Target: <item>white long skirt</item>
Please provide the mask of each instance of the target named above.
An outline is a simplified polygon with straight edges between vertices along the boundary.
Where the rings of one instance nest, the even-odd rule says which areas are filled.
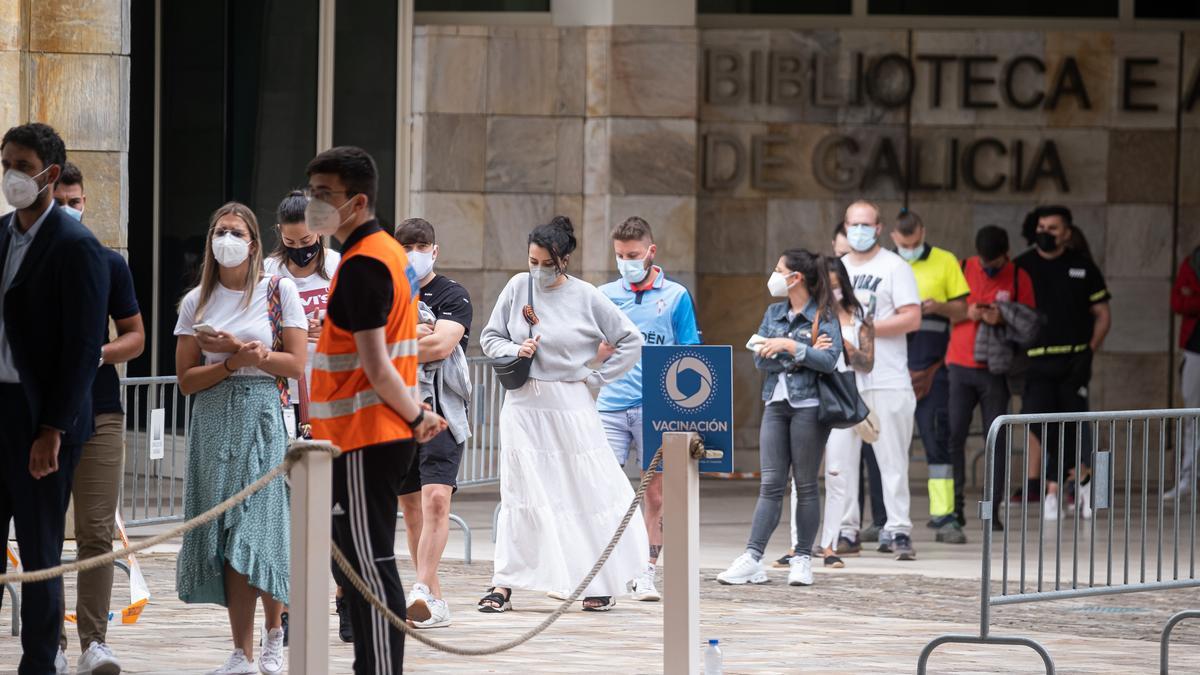
[[[530,380],[522,389],[508,392],[500,416],[501,460],[501,505],[498,523],[493,586],[536,591],[572,591],[583,580],[613,536],[635,493],[610,448],[590,391],[584,382],[551,382]],[[627,593],[626,583],[640,575],[648,561],[648,539],[640,508],[603,568],[584,592],[585,596],[619,596]]]

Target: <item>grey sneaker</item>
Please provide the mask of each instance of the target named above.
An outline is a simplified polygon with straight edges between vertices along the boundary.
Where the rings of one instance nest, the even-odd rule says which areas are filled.
[[[910,536],[903,533],[896,533],[891,544],[892,553],[894,552],[897,560],[904,561],[911,561],[916,560],[916,554],[911,542]]]
[[[881,527],[872,524],[861,531],[860,539],[864,542],[876,542],[880,540]]]
[[[937,542],[952,544],[967,544],[967,538],[962,528],[957,521],[951,521],[938,529],[935,536]]]

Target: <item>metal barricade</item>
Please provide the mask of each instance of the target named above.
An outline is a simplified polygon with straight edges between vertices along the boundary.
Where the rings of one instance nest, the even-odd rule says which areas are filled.
[[[1028,637],[991,635],[990,610],[995,606],[1135,592],[1200,587],[1197,571],[1197,475],[1193,469],[1177,499],[1167,499],[1167,490],[1180,476],[1182,455],[1200,446],[1200,409],[1158,410],[1001,416],[988,431],[984,467],[983,499],[979,504],[983,527],[979,635],[943,635],[926,644],[918,659],[918,673],[924,675],[931,652],[944,643],[1026,645],[1042,657],[1047,673],[1055,673],[1054,660],[1042,645]],[[1049,510],[1043,494],[1032,504],[1027,489],[1022,489],[1019,503],[1009,499],[1015,474],[1023,486],[1029,453],[1042,445],[1042,476],[1053,478],[1058,484],[1057,509]],[[1181,611],[1168,621],[1161,638],[1161,673],[1168,673],[1168,643],[1172,628],[1185,618],[1200,618],[1200,611]],[[996,496],[994,482],[997,450],[1004,467],[1003,493]],[[993,500],[1001,499],[1002,533],[992,532]],[[993,537],[999,537],[1000,553],[993,558]],[[1173,449],[1173,472],[1168,473],[1168,454]],[[1068,506],[1068,494],[1075,494],[1075,505]],[[1089,466],[1091,471],[1084,470],[1072,471],[1072,467]],[[999,584],[992,583],[998,566]],[[1031,436],[1042,440],[1031,444]]]
[[[121,512],[127,526],[132,527],[183,520],[183,491],[186,474],[188,435],[190,430],[191,398],[180,393],[175,376],[122,378],[122,403],[126,412],[126,421],[124,434],[126,459],[121,491]],[[162,439],[156,438],[151,422],[155,410],[162,410],[164,425]],[[161,440],[161,454],[157,446]]]

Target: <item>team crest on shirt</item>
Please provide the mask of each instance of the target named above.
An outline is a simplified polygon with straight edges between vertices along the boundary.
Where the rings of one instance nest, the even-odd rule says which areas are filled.
[[[657,313],[658,316],[662,316],[666,309],[666,300],[659,298],[656,303]]]
[[[420,283],[413,266],[410,264],[406,266],[406,277],[410,287],[410,300],[418,295],[420,291]]]

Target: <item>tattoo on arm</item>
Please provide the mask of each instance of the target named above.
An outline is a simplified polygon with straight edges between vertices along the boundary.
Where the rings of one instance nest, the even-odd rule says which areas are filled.
[[[859,347],[849,355],[849,365],[855,370],[862,372],[869,372],[873,369],[874,359],[874,347],[875,333],[873,324],[864,322],[859,331]]]
[[[662,545],[649,545],[649,556],[651,560],[657,560],[660,554],[662,549]]]

